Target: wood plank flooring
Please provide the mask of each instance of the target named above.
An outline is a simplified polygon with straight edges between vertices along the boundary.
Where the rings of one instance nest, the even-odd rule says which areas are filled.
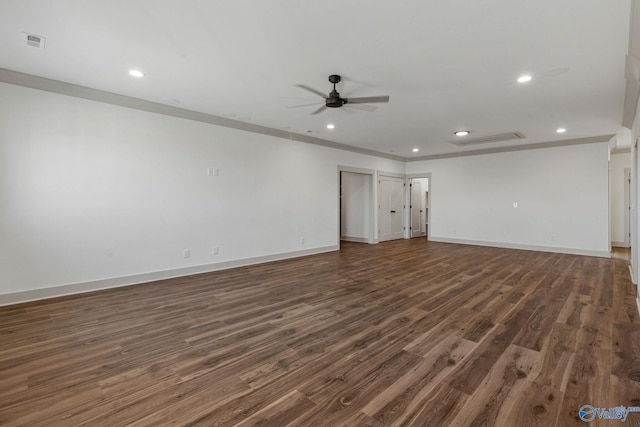
[[[577,410],[586,403],[595,407],[640,406],[640,322],[626,260],[588,257],[438,243],[415,238],[372,245],[344,243],[338,252],[0,308],[0,426],[146,426],[177,425],[228,426],[562,426],[583,425]],[[640,414],[630,413],[624,425],[640,425]],[[589,425],[613,425],[619,421],[595,421]]]

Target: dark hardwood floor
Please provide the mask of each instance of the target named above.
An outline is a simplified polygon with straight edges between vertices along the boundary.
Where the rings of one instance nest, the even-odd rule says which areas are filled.
[[[0,308],[0,426],[158,426],[162,425],[247,426],[554,426],[587,425],[578,418],[578,408],[589,403],[595,407],[640,406],[640,326],[633,287],[625,260],[436,243],[414,238],[375,245],[343,243],[341,251],[272,263]],[[640,425],[640,413],[630,413],[624,425]],[[595,421],[589,425],[617,425],[617,420]]]

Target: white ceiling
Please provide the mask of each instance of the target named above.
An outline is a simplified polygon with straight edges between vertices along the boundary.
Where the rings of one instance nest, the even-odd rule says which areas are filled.
[[[405,0],[401,1],[347,0],[303,1],[289,0],[1,0],[0,5],[0,68],[7,69],[160,103],[180,100],[179,107],[218,116],[250,118],[250,123],[307,135],[353,146],[411,158],[455,152],[614,134],[620,129],[624,97],[625,56],[628,51],[630,0]],[[328,93],[331,88],[327,75],[340,73],[345,81],[337,87],[343,97],[390,95],[390,102],[371,112],[341,108],[310,116],[315,107],[287,108],[323,100],[294,86],[301,83]],[[470,129],[472,138],[519,131],[526,139],[462,147],[449,143],[458,129]],[[44,51],[26,46],[25,32],[47,37]],[[515,79],[523,73],[533,74],[532,82],[517,84]],[[147,74],[138,80],[127,74],[134,67]],[[560,136],[554,130],[564,126],[568,131]],[[334,131],[324,128],[328,122],[336,124]]]

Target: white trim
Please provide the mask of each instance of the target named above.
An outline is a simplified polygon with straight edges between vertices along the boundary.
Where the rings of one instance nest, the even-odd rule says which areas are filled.
[[[94,291],[127,286],[160,280],[210,272],[263,263],[294,258],[339,250],[338,244],[317,248],[229,261],[223,262],[155,272],[112,278],[80,283],[70,284],[5,294],[0,294],[0,306],[9,305]]]
[[[630,154],[631,152],[631,148],[629,147],[625,147],[621,148],[616,148],[612,149],[610,154]]]
[[[357,237],[343,236],[339,239],[343,241],[344,241],[360,243],[370,243],[368,238]]]
[[[627,248],[630,246],[624,242],[616,241],[612,241],[611,244],[612,247],[616,247]]]
[[[473,240],[458,239],[438,237],[430,236],[428,241],[471,245],[492,247],[512,249],[523,250],[568,254],[577,255],[592,256],[610,258],[610,251],[600,251],[571,248],[555,247],[532,245],[526,245],[502,242],[493,242]]]
[[[529,150],[548,148],[596,143],[607,142],[616,135],[614,134],[604,135],[566,140],[553,141],[538,143],[524,144],[512,146],[507,146],[495,148],[480,149],[433,155],[428,155],[406,159],[406,162],[412,162],[426,160],[431,160],[462,157],[502,153]]]
[[[383,176],[393,178],[397,178],[406,179],[407,177],[405,173],[391,172],[379,171],[377,172],[378,176],[377,179],[378,179]]]

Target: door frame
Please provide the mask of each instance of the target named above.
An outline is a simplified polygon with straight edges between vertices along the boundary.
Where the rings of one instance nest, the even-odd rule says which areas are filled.
[[[428,178],[428,185],[426,191],[428,191],[429,195],[427,198],[427,207],[426,205],[427,213],[427,231],[426,235],[428,240],[430,240],[432,229],[431,219],[432,211],[431,207],[432,201],[432,196],[431,192],[432,184],[432,173],[425,173],[407,174],[405,177],[408,185],[410,179],[419,178]],[[410,196],[410,187],[407,185],[405,187],[405,197]],[[405,209],[406,213],[406,217],[405,220],[410,219],[411,213],[409,209]],[[405,238],[410,238],[410,231],[408,227],[406,227],[405,234]],[[425,192],[425,189],[421,190]]]
[[[624,239],[623,243],[628,249],[630,246],[630,238],[631,230],[630,232],[631,210],[631,168],[624,168],[623,172],[624,176]]]
[[[410,238],[416,238],[421,237],[422,209],[422,195],[423,191],[421,187],[421,181],[414,181],[418,178],[408,178],[407,181],[409,188],[409,199],[407,203],[409,207],[409,217],[410,221],[408,225],[409,227],[409,234]],[[414,189],[419,186],[420,188],[417,192],[418,196],[418,200],[414,200]],[[418,225],[417,232],[414,226],[414,216],[417,214],[418,219],[417,224]],[[426,206],[423,208],[427,209]]]
[[[368,244],[378,243],[377,236],[377,209],[373,208],[377,205],[377,182],[377,171],[370,169],[366,169],[342,165],[338,165],[337,170],[337,224],[336,231],[338,246],[340,245],[341,239],[341,173],[344,172],[356,173],[368,176],[369,184],[369,224],[367,225],[368,231]]]

